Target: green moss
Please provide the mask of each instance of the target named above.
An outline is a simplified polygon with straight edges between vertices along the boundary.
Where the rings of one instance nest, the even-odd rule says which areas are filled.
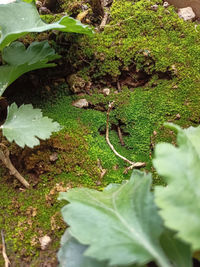
[[[197,80],[199,79],[200,65],[200,60],[198,55],[199,47],[199,33],[194,30],[195,25],[191,22],[186,23],[178,17],[172,6],[166,9],[162,6],[162,1],[149,1],[141,0],[136,2],[115,0],[112,5],[111,12],[111,23],[105,26],[104,31],[100,34],[95,34],[94,38],[83,37],[77,54],[77,63],[82,58],[91,63],[85,67],[95,79],[109,74],[112,78],[117,77],[131,65],[135,65],[136,69],[151,74],[158,72],[163,72],[170,71],[173,75],[175,67],[178,78],[185,78],[185,75],[190,76]],[[151,6],[156,3],[160,3],[159,7],[157,11],[152,10]],[[70,52],[75,52],[72,47]]]
[[[117,87],[117,81],[122,82],[122,92],[117,95],[112,92],[106,99],[102,94],[97,93],[92,96],[87,96],[87,99],[94,105],[103,105],[105,112],[109,102],[115,100],[115,107],[111,114],[111,123],[120,126],[124,133],[125,148],[121,147],[115,132],[111,133],[111,138],[117,148],[123,155],[131,157],[132,160],[142,160],[146,161],[149,169],[151,169],[151,158],[153,151],[151,141],[153,137],[155,142],[172,140],[169,133],[163,129],[162,124],[167,121],[172,121],[186,127],[199,123],[199,116],[200,110],[199,106],[200,98],[200,60],[199,53],[200,41],[199,32],[195,30],[195,24],[192,22],[185,22],[179,18],[173,7],[164,8],[161,1],[150,1],[142,0],[138,1],[118,0],[114,0],[111,9],[111,20],[110,24],[106,25],[103,32],[95,34],[93,38],[85,37],[85,36],[78,40],[79,44],[79,49],[74,51],[73,44],[70,49],[70,53],[73,57],[75,68],[79,70],[79,74],[83,76],[89,75],[94,84],[107,85],[109,81],[109,87]],[[123,83],[127,77],[133,77],[134,82],[141,81],[138,77],[140,72],[147,80],[144,86],[135,88],[129,85],[123,87]],[[152,10],[151,6],[156,3],[160,5],[157,11]],[[100,130],[105,129],[105,125],[102,124]],[[153,134],[154,130],[158,133],[154,138]],[[81,59],[84,59],[84,67]],[[73,60],[69,57],[70,62]]]
[[[81,5],[82,7],[83,1],[75,0],[60,0],[60,4],[62,9],[68,14],[71,16],[77,16],[82,10]]]
[[[111,169],[116,165],[119,165],[123,170],[124,166],[124,162],[115,156],[107,144],[105,139],[105,135],[100,135],[100,130],[104,128],[105,130],[106,122],[106,114],[96,110],[89,109],[85,110],[76,108],[72,106],[72,102],[75,98],[71,96],[62,96],[55,104],[51,105],[47,104],[45,111],[48,116],[56,120],[65,127],[65,131],[70,129],[71,133],[80,132],[80,136],[85,140],[86,144],[82,147],[78,146],[81,152],[86,145],[88,155],[84,155],[80,152],[80,158],[85,157],[85,165],[84,169],[89,169],[93,170],[93,174],[90,174],[90,177],[93,176],[93,180],[98,181],[100,174],[99,168],[95,175],[94,174],[95,169],[97,166],[97,161],[100,160],[103,168],[108,170],[107,174],[104,180],[101,181],[103,185],[107,185],[106,177],[108,177],[110,172],[116,172]],[[116,174],[112,182],[118,180],[122,181],[125,176]],[[83,180],[88,176],[80,175],[81,177],[79,181]],[[115,134],[114,138],[118,143],[118,138]],[[98,95],[100,98],[101,96],[99,93]],[[88,159],[91,157],[92,161]],[[90,186],[92,185],[88,180]],[[90,100],[89,96],[87,100]],[[119,143],[117,147],[120,147]],[[114,177],[114,175],[111,176]]]
[[[8,255],[17,263],[19,259],[19,267],[23,256],[29,262],[35,262],[35,259],[39,256],[40,250],[39,238],[47,234],[52,238],[52,247],[58,248],[61,235],[66,227],[61,219],[60,212],[63,203],[57,200],[59,191],[76,186],[84,186],[102,189],[110,182],[121,182],[124,178],[123,172],[124,164],[115,156],[106,143],[105,138],[98,133],[98,129],[105,126],[106,118],[104,113],[98,111],[77,109],[71,105],[74,97],[61,93],[61,89],[59,98],[55,102],[49,101],[43,109],[45,115],[47,115],[58,121],[63,127],[62,131],[52,136],[48,141],[42,142],[40,146],[33,149],[26,148],[22,151],[16,146],[13,143],[10,148],[12,152],[12,158],[21,174],[31,173],[25,176],[33,186],[33,188],[23,191],[14,188],[13,179],[8,176],[6,170],[2,170],[0,197],[0,207],[3,212],[0,221],[0,228],[5,230],[5,235]],[[103,167],[107,169],[107,174],[102,180],[100,177],[101,172],[98,164],[98,159]],[[49,157],[54,151],[58,154],[58,160],[54,163],[50,162]],[[111,168],[117,165],[117,170]],[[17,182],[15,186],[20,186]]]
[[[63,14],[57,14],[51,15],[53,14],[49,14],[45,15],[40,15],[41,19],[45,22],[49,24],[52,23],[59,21],[63,16]]]
[[[126,164],[113,153],[105,141],[106,113],[109,102],[116,101],[110,115],[110,140],[118,152],[132,161],[145,161],[148,169],[154,172],[154,183],[158,185],[162,182],[153,170],[151,161],[155,144],[161,141],[174,142],[175,138],[172,132],[163,127],[163,122],[172,121],[184,127],[199,124],[200,104],[200,59],[199,54],[200,40],[199,33],[195,31],[194,24],[179,19],[172,7],[168,8],[169,13],[160,5],[157,12],[151,10],[151,5],[160,1],[128,1],[114,0],[111,11],[111,23],[105,27],[104,31],[91,38],[86,36],[66,35],[69,40],[73,41],[66,59],[75,71],[87,80],[88,75],[95,88],[95,84],[112,88],[110,95],[105,97],[99,90],[94,89],[91,95],[79,96],[86,98],[92,107],[101,108],[102,111],[91,109],[79,109],[72,106],[72,102],[79,97],[70,95],[65,84],[56,89],[56,96],[36,105],[41,105],[45,114],[57,121],[63,126],[62,131],[40,146],[32,150],[25,149],[23,153],[19,149],[12,147],[15,160],[20,171],[25,174],[36,171],[36,181],[34,185],[34,177],[27,177],[35,187],[27,191],[20,191],[13,188],[13,183],[3,170],[1,174],[0,209],[4,211],[0,221],[0,228],[5,229],[6,240],[9,256],[17,253],[18,257],[24,256],[34,258],[39,254],[39,245],[38,238],[46,234],[52,236],[54,248],[58,246],[59,238],[65,227],[60,218],[59,211],[63,203],[57,202],[58,188],[76,186],[85,186],[102,189],[109,183],[119,183],[131,175],[123,173]],[[139,73],[144,74],[147,79],[143,86],[133,87],[124,82],[128,76],[132,75],[137,82]],[[116,131],[117,125],[121,128],[125,145],[121,145]],[[58,160],[54,163],[50,163],[49,156],[55,151],[58,155]],[[104,177],[100,178],[101,173],[98,163],[108,171]],[[116,87],[118,79],[122,84],[121,92],[116,93]],[[18,163],[17,158],[20,154],[22,163]]]

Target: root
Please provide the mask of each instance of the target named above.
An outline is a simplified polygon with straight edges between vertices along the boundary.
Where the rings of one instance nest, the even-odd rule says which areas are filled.
[[[127,173],[129,169],[130,170],[134,168],[140,168],[146,166],[146,163],[144,162],[133,162],[128,159],[125,157],[121,155],[116,151],[114,147],[111,143],[109,139],[109,118],[110,112],[112,109],[114,105],[114,100],[111,104],[110,102],[107,112],[107,116],[106,131],[106,139],[107,143],[116,156],[117,156],[129,164],[130,166],[125,169],[124,173]]]
[[[24,178],[16,169],[13,165],[10,159],[9,155],[9,151],[8,149],[4,144],[0,143],[0,145],[2,148],[0,151],[0,159],[3,163],[9,170],[11,175],[15,176],[27,189],[28,187],[29,189],[30,185]]]

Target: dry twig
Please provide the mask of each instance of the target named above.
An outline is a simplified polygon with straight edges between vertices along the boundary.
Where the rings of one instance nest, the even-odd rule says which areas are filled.
[[[107,12],[105,12],[100,25],[99,28],[102,29],[104,28],[107,23],[109,15],[109,13]]]
[[[118,153],[115,149],[113,145],[111,143],[109,139],[109,118],[110,112],[112,109],[114,105],[114,100],[111,104],[110,102],[107,112],[107,116],[106,131],[106,140],[109,146],[116,156],[117,156],[126,162],[130,164],[130,166],[129,167],[125,169],[124,173],[125,173],[129,170],[135,168],[140,168],[145,166],[146,165],[145,162],[133,162],[129,160],[123,156]]]
[[[117,129],[120,142],[123,147],[125,145],[122,134],[121,130],[119,126],[117,126]]]
[[[101,172],[100,175],[100,179],[102,179],[107,172],[107,171],[105,168],[104,170],[101,164],[101,162],[98,158],[97,163],[97,165],[99,168]]]
[[[9,151],[8,149],[4,144],[0,143],[0,145],[2,148],[0,151],[0,159],[3,163],[9,170],[11,175],[15,176],[27,189],[28,187],[29,189],[30,185],[24,178],[16,169],[13,165],[10,159],[9,155]]]
[[[4,236],[3,230],[1,230],[2,245],[2,253],[5,263],[5,267],[9,267],[11,263],[10,262],[8,257],[6,253],[6,248]]]

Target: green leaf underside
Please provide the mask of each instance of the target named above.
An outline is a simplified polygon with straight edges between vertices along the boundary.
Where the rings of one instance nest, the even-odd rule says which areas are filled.
[[[18,108],[14,102],[12,105],[8,107],[8,113],[7,118],[5,122],[1,127],[3,131],[3,134],[10,142],[15,141],[22,149],[25,145],[32,148],[40,143],[39,140],[40,139],[44,140],[50,137],[51,133],[59,130],[59,124],[53,121],[47,117],[43,117],[40,109],[33,109],[32,104],[23,105]]]
[[[62,245],[58,253],[58,259],[61,267],[108,267],[107,263],[105,262],[98,262],[97,260],[87,257],[83,255],[84,252],[87,248],[87,246],[81,244],[74,238],[69,234],[68,230],[66,230],[66,231],[62,237],[61,241],[61,245]]]
[[[177,140],[178,148],[170,144],[157,144],[155,151],[155,159],[152,161],[159,175],[164,177],[168,185],[165,187],[156,187],[155,192],[155,199],[157,204],[161,209],[160,214],[165,221],[165,225],[173,230],[177,231],[177,236],[182,239],[182,240],[191,244],[193,250],[200,250],[200,175],[200,127],[195,128],[191,127],[187,129],[183,130],[179,127],[171,124],[170,127],[178,132]]]
[[[6,46],[13,41],[26,34],[30,32],[41,32],[53,29],[61,30],[65,32],[70,32],[86,34],[92,34],[92,30],[88,26],[84,25],[80,22],[68,16],[63,17],[60,21],[51,24],[47,24],[42,21],[36,8],[34,1],[27,3],[20,0],[16,0],[18,1],[7,4],[0,4],[0,51]]]
[[[159,265],[164,267],[171,266],[159,244],[159,238],[162,231],[162,222],[157,212],[156,206],[154,205],[153,196],[150,190],[151,180],[151,176],[135,170],[130,180],[121,185],[111,187],[101,192],[89,189],[72,189],[67,193],[60,193],[60,199],[65,199],[71,203],[67,205],[62,209],[63,219],[70,225],[70,233],[81,243],[89,246],[84,255],[95,258],[100,261],[105,260],[109,260],[109,264],[113,266],[117,264],[122,265],[137,263],[138,264],[144,264],[154,259]]]
[[[161,244],[166,254],[173,264],[173,266],[180,267],[192,267],[192,255],[191,250],[189,245],[184,243],[180,240],[175,237],[175,233],[167,229],[165,229],[165,230],[161,237]]]
[[[30,44],[30,46],[26,49],[24,45],[20,42],[16,42],[12,43],[9,47],[4,48],[2,55],[2,59],[8,64],[0,66],[0,97],[4,93],[5,89],[13,82],[24,73],[37,69],[52,67],[57,64],[51,63],[47,63],[47,62],[61,57],[55,54],[55,50],[50,47],[47,40],[42,42],[34,42]]]

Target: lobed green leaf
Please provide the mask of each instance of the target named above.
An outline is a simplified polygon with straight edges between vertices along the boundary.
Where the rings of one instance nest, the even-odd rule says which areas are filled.
[[[43,117],[40,109],[33,109],[32,104],[23,105],[18,108],[16,104],[14,103],[8,107],[8,113],[7,118],[5,122],[1,127],[3,131],[3,134],[10,142],[15,141],[22,149],[25,145],[32,148],[40,143],[39,140],[40,139],[44,140],[50,137],[51,133],[59,130],[59,124],[53,121],[47,117]]]
[[[83,245],[70,235],[70,234],[67,229],[61,239],[61,245],[62,245],[58,253],[58,259],[61,267],[102,267],[102,266],[106,267],[108,266],[106,262],[100,262],[92,258],[83,255],[85,250],[87,249],[87,246]]]
[[[67,205],[62,209],[63,218],[70,226],[69,230],[72,236],[85,245],[89,246],[83,255],[93,257],[100,261],[105,260],[109,260],[110,265],[144,264],[154,259],[160,266],[167,267],[171,266],[162,249],[159,243],[160,236],[163,230],[162,226],[162,222],[157,212],[152,193],[150,192],[151,176],[135,170],[130,180],[121,185],[112,186],[101,192],[89,189],[73,189],[66,193],[60,193],[60,199],[65,199],[71,203]]]
[[[169,230],[170,229],[165,229],[161,237],[161,245],[166,254],[174,266],[179,267],[192,267],[192,256],[191,249],[189,245],[176,238],[176,233]]]
[[[177,131],[178,134],[177,139],[177,143],[178,147],[168,144],[163,143],[156,146],[155,153],[155,157],[153,163],[158,173],[165,178],[167,185],[166,187],[156,187],[155,192],[155,199],[157,204],[160,208],[160,214],[165,221],[165,225],[173,230],[177,231],[177,236],[182,239],[182,240],[191,244],[193,250],[200,250],[200,244],[200,187],[200,127],[195,128],[191,127],[184,130],[179,127],[172,124],[168,124],[172,129]]]
[[[3,62],[7,62],[7,64],[0,66],[0,97],[4,93],[5,89],[13,82],[24,73],[37,69],[52,67],[57,64],[47,62],[61,57],[55,53],[54,49],[51,48],[47,41],[42,42],[32,42],[26,50],[25,46],[20,42],[15,42],[10,45],[3,50],[2,55]]]
[[[8,4],[0,4],[0,51],[2,49],[13,41],[26,34],[30,32],[41,32],[53,29],[60,30],[66,32],[70,32],[86,34],[92,35],[92,30],[88,26],[84,25],[79,21],[72,18],[68,16],[63,17],[60,21],[51,24],[47,24],[43,21],[42,21],[36,8],[34,0],[32,2],[28,3],[21,0],[17,0],[13,2]]]

